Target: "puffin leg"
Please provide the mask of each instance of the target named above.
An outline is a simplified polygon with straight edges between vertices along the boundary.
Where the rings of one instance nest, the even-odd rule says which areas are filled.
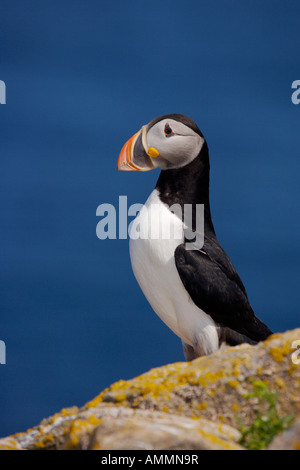
[[[186,357],[186,361],[191,361],[196,358],[202,356],[200,355],[204,355],[204,351],[203,354],[199,354],[199,352],[195,350],[192,346],[182,341],[183,348],[185,359]]]

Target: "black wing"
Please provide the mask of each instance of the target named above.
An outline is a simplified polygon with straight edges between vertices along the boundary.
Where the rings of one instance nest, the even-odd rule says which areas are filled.
[[[216,239],[205,240],[204,250],[186,250],[184,243],[180,245],[175,249],[175,262],[180,277],[185,287],[191,298],[198,307],[211,316],[216,323],[222,326],[235,331],[255,341],[261,341],[267,338],[272,333],[270,329],[256,317],[249,302],[245,288],[230,260],[221,246]]]

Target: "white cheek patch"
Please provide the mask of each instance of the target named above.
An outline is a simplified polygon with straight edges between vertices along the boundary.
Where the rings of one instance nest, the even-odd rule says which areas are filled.
[[[155,159],[154,164],[162,168],[167,167],[172,168],[184,166],[191,162],[199,154],[205,140],[197,133],[187,126],[179,122],[172,119],[164,119],[153,126],[147,133],[147,143],[149,147],[153,147],[159,151],[159,158]],[[168,123],[174,134],[166,136],[164,132],[165,126]]]

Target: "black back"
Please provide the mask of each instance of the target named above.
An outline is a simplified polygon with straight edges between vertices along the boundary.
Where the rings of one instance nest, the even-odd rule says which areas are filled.
[[[210,170],[208,146],[205,141],[199,154],[190,164],[177,169],[162,170],[158,179],[156,186],[162,201],[169,206],[180,204],[183,210],[184,204],[204,204],[204,245],[201,250],[187,250],[184,243],[178,246],[174,253],[176,266],[181,279],[185,287],[195,304],[202,310],[211,316],[217,324],[231,329],[256,341],[263,340],[271,334],[271,330],[255,316],[248,299],[245,288],[231,261],[217,239],[212,220],[209,199],[209,174]],[[164,116],[151,121],[151,125],[166,117],[174,118],[189,126],[203,137],[195,123],[188,118],[176,114]]]

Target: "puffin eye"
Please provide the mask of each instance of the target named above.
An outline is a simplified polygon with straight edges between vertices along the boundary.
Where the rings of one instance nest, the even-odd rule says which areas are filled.
[[[169,125],[168,122],[165,126],[164,130],[165,136],[169,136],[173,134],[174,134],[174,133],[172,129]]]

